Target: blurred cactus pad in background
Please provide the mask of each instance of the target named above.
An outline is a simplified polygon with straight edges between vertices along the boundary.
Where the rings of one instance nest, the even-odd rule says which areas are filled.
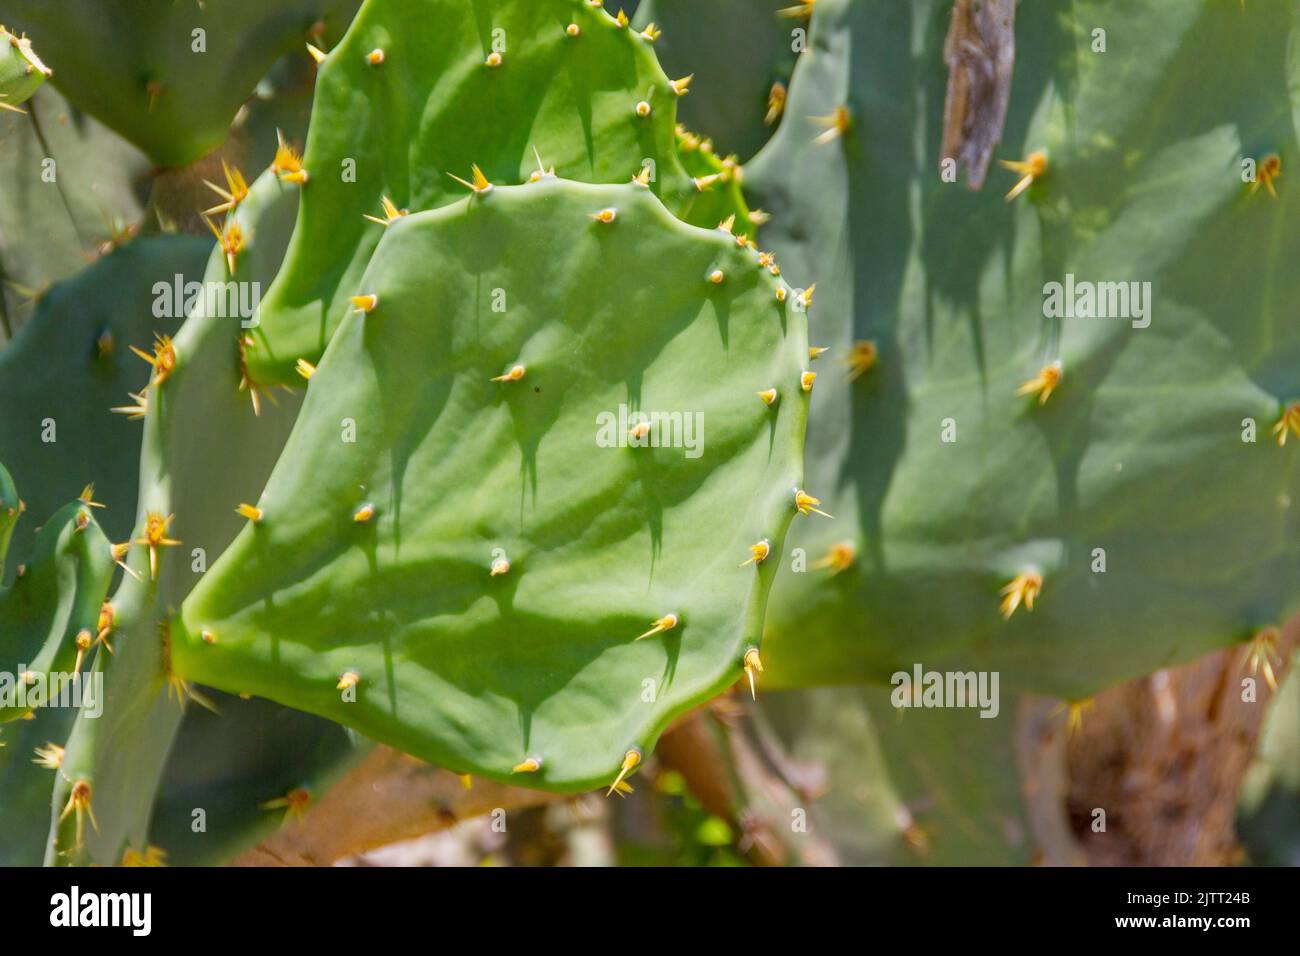
[[[665,865],[1300,864],[1300,688],[1292,671],[1300,633],[1300,202],[1290,180],[1300,157],[1300,8],[1282,0],[643,0],[620,7],[587,0],[0,0],[0,864],[57,865],[381,862]]]

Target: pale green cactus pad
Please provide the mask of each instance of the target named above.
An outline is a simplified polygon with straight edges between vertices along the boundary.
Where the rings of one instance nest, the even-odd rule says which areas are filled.
[[[347,301],[380,239],[382,228],[363,217],[385,218],[384,199],[409,212],[432,209],[463,198],[467,191],[453,176],[473,182],[475,165],[494,184],[520,184],[543,170],[581,182],[626,183],[647,169],[651,188],[679,218],[710,228],[734,213],[737,231],[752,231],[736,190],[699,188],[678,162],[674,132],[677,101],[687,87],[674,85],[655,60],[651,40],[584,0],[429,0],[398,4],[370,0],[362,6],[348,33],[320,67],[312,124],[302,158],[279,163],[282,175],[305,191],[298,226],[282,272],[266,297],[249,364],[256,381],[301,384],[293,369],[299,357],[315,363],[348,309]]]
[[[498,189],[391,224],[364,278],[349,291],[360,298],[312,376],[302,414],[246,528],[188,597],[171,629],[171,662],[176,675],[225,690],[250,693],[329,717],[401,749],[460,771],[508,781],[516,765],[539,764],[522,782],[543,789],[574,790],[610,783],[631,750],[648,749],[671,718],[741,678],[745,654],[758,645],[766,593],[796,504],[807,394],[800,385],[808,358],[804,317],[786,288],[736,236],[680,224],[643,186],[590,186],[547,178],[535,184]],[[642,432],[632,412],[659,413]],[[760,541],[767,560],[744,564]],[[777,389],[770,406],[758,393]]]
[[[982,193],[942,179],[938,139],[945,70],[941,52],[951,4],[818,1],[812,24],[813,51],[796,69],[786,119],[745,180],[774,217],[767,240],[789,275],[818,283],[810,330],[813,345],[831,347],[810,418],[809,484],[822,490],[835,524],[802,526],[791,544],[807,554],[804,572],[781,575],[768,620],[772,684],[884,680],[915,662],[1002,671],[1003,686],[1071,698],[1250,637],[1300,609],[1299,412],[1276,424],[1300,394],[1300,325],[1285,318],[1297,295],[1300,195],[1281,180],[1243,182],[1243,160],[1298,156],[1286,52],[1298,26],[1290,7],[1207,2],[1021,4],[1017,31],[1037,39],[1019,51],[1001,157],[1019,160],[1045,149],[1046,168],[1013,203],[1001,196],[1021,175],[995,166]],[[1109,318],[1047,316],[1048,283],[1139,283],[1127,315]],[[1041,574],[1041,594],[1003,620],[1001,592],[1024,574]],[[874,346],[874,364],[850,365],[858,342]],[[1091,23],[1106,27],[1109,52],[1095,52]],[[1057,360],[1063,371],[1049,397],[1042,386]]]
[[[220,144],[241,105],[278,57],[291,49],[307,55],[303,43],[312,38],[319,43],[332,26],[347,21],[357,0],[231,0],[209,5],[165,0],[7,0],[4,13],[12,26],[27,31],[54,73],[52,81],[77,105],[141,148],[160,166],[177,166],[196,160]]]
[[[10,33],[0,26],[0,109],[17,110],[20,104],[26,102],[51,74],[51,70],[43,63],[33,48],[30,39]]]
[[[166,314],[170,300],[159,293],[199,276],[212,242],[191,236],[156,236],[139,239],[115,250],[42,294],[35,311],[0,355],[0,456],[8,464],[32,514],[49,515],[93,482],[98,500],[108,506],[97,515],[114,542],[124,539],[131,527],[135,503],[140,442],[139,425],[110,409],[133,404],[127,393],[137,390],[150,368],[130,350],[152,351],[155,334],[170,335],[180,325],[180,313]],[[15,542],[16,561],[27,553],[24,542]]]
[[[9,584],[0,588],[0,806],[4,807],[6,825],[0,829],[0,864],[30,866],[40,863],[51,788],[50,772],[32,762],[35,749],[63,740],[79,705],[86,701],[97,707],[98,701],[87,688],[51,681],[71,674],[77,665],[99,653],[103,644],[97,641],[100,610],[109,586],[113,565],[108,541],[94,519],[94,509],[79,501],[70,502],[49,518],[23,550],[31,556],[25,564],[5,563],[9,542],[24,510],[7,469],[0,465],[0,565],[8,569]],[[16,538],[32,534],[36,519],[27,515]],[[25,682],[21,698],[16,680]]]

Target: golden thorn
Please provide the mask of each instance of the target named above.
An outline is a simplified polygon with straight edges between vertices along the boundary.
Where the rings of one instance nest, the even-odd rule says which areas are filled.
[[[1049,397],[1058,386],[1062,378],[1062,361],[1058,359],[1040,370],[1038,374],[1018,387],[1016,391],[1016,396],[1037,395],[1039,405],[1045,404]]]
[[[312,800],[311,792],[304,788],[299,787],[292,790],[284,796],[265,802],[259,806],[264,810],[285,809],[285,814],[282,825],[286,825],[292,820],[300,820],[310,805]]]
[[[1043,585],[1043,576],[1036,572],[1023,572],[1015,577],[999,592],[1003,597],[1000,607],[1000,612],[1004,620],[1009,620],[1022,602],[1028,612],[1033,610],[1035,600],[1041,592]]]
[[[816,145],[823,145],[843,136],[852,128],[852,116],[847,106],[839,105],[828,115],[811,117],[813,122],[824,127],[824,131],[813,140]]]
[[[794,504],[799,514],[806,515],[814,513],[830,518],[833,517],[815,506],[821,505],[821,500],[810,495],[801,489],[796,489],[794,493]]]
[[[526,372],[525,367],[521,364],[516,364],[509,369],[506,373],[492,378],[491,382],[516,382],[524,378]]]
[[[1256,178],[1250,186],[1250,195],[1254,195],[1262,185],[1273,199],[1278,198],[1275,186],[1276,179],[1281,176],[1281,159],[1276,153],[1270,153],[1258,163],[1256,171]]]
[[[1285,446],[1290,433],[1300,437],[1300,402],[1295,402],[1285,407],[1281,413],[1278,420],[1273,426],[1272,431],[1279,446]]]
[[[235,510],[235,512],[255,524],[262,520],[264,513],[260,508],[248,503],[241,503]]]
[[[159,512],[147,512],[144,533],[134,542],[148,546],[150,558],[151,579],[157,579],[157,569],[158,549],[162,547],[181,545],[181,541],[170,538],[168,528],[175,515],[170,514],[164,517]]]
[[[486,177],[477,164],[472,164],[472,171],[473,179],[471,183],[450,172],[446,174],[478,195],[486,195],[492,190],[493,185]]]
[[[623,760],[619,774],[607,792],[607,796],[611,795],[618,789],[623,780],[641,761],[641,750],[634,748],[627,751]]]
[[[764,119],[765,125],[772,125],[778,121],[784,111],[788,93],[787,88],[781,81],[775,81],[770,89],[768,99],[768,109]]]
[[[363,213],[363,217],[367,220],[386,227],[397,219],[408,215],[408,211],[404,209],[398,209],[392,201],[386,196],[381,196],[381,207],[384,213],[384,217],[382,218]]]
[[[352,296],[349,300],[357,312],[364,314],[368,314],[376,308],[379,300],[376,294],[364,294],[362,295]]]
[[[853,381],[860,377],[875,366],[878,358],[878,349],[874,342],[867,340],[858,340],[853,345],[846,360],[850,368],[848,380]]]
[[[678,615],[674,613],[669,613],[655,620],[651,629],[638,636],[635,640],[640,640],[673,629],[678,626],[679,620]]]
[[[770,553],[770,542],[766,539],[762,539],[749,547],[751,556],[739,566],[743,567],[752,564],[758,564],[763,562],[767,558]]]
[[[1278,689],[1278,684],[1273,666],[1275,662],[1280,664],[1280,658],[1277,653],[1276,642],[1280,634],[1277,627],[1268,627],[1259,631],[1248,643],[1243,656],[1243,665],[1248,664],[1252,675],[1262,669],[1266,681],[1271,689],[1276,693]]]
[[[1038,179],[1044,175],[1047,169],[1047,159],[1046,154],[1040,151],[1032,152],[1024,161],[1000,160],[1000,164],[1005,168],[1021,175],[1021,179],[1016,183],[1006,195],[1006,200],[1011,201],[1016,198]]]
[[[751,697],[756,700],[755,674],[763,672],[760,656],[757,648],[751,648],[746,651],[743,660],[744,670],[748,678],[751,691]]]
[[[65,752],[65,748],[49,741],[44,747],[38,747],[33,750],[37,757],[31,762],[45,769],[56,770],[61,766]]]
[[[842,572],[852,565],[856,558],[856,546],[851,542],[839,542],[831,546],[825,556],[810,566],[814,570],[829,569],[833,575]]]

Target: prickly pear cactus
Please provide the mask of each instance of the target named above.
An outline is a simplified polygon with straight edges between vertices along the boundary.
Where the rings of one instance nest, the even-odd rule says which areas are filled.
[[[1298,194],[1277,174],[1297,152],[1287,54],[1298,24],[1290,6],[1199,2],[1020,4],[1016,30],[1037,40],[1019,50],[1000,153],[1015,168],[995,170],[982,193],[946,179],[937,139],[944,80],[943,42],[952,4],[819,1],[812,19],[812,52],[798,64],[781,130],[748,171],[756,202],[775,216],[765,239],[790,275],[817,282],[810,338],[826,348],[810,421],[808,479],[838,518],[832,525],[801,524],[794,539],[798,573],[781,575],[768,619],[771,685],[885,679],[915,662],[1002,671],[1003,686],[1078,699],[1107,684],[1241,641],[1297,611],[1300,536],[1297,532],[1300,326],[1285,318],[1296,289]]]
[[[140,427],[110,409],[131,403],[127,392],[136,391],[147,367],[132,349],[152,352],[155,334],[170,335],[178,328],[180,316],[154,315],[160,300],[158,284],[167,290],[199,276],[211,243],[197,237],[157,236],[141,238],[114,251],[42,294],[34,312],[0,356],[0,456],[8,464],[32,514],[49,515],[93,482],[98,500],[108,506],[97,514],[114,542],[126,538],[135,502]],[[16,541],[14,560],[23,561],[27,548]]]
[[[0,110],[0,182],[4,182],[4,202],[0,204],[0,332],[7,339],[33,314],[35,303],[53,282],[71,277],[96,256],[121,243],[139,224],[149,163],[146,157],[103,125],[70,107],[56,89],[46,84],[24,104],[22,113]]]
[[[41,61],[28,38],[12,34],[0,26],[0,108],[18,112],[19,104],[26,102],[51,74],[51,70]]]
[[[14,533],[25,509],[7,469],[0,465],[0,564],[8,573],[9,583],[0,589],[0,799],[6,825],[0,829],[0,864],[33,866],[41,861],[42,825],[49,803],[50,773],[33,762],[33,751],[39,761],[53,759],[58,749],[49,745],[63,739],[79,704],[99,705],[93,687],[64,683],[62,679],[82,669],[83,664],[109,648],[101,633],[101,608],[109,586],[113,564],[109,542],[95,520],[95,509],[83,501],[72,501],[50,516],[22,551],[31,555],[25,562],[7,562],[9,542],[31,535],[34,519],[28,515],[25,526]]]
[[[363,5],[342,43],[328,52],[320,68],[313,122],[302,157],[288,148],[275,164],[283,179],[304,190],[300,219],[284,268],[265,298],[248,368],[259,383],[302,383],[294,371],[299,358],[315,362],[349,308],[348,301],[389,221],[398,214],[436,208],[464,198],[468,186],[519,184],[551,172],[573,180],[624,184],[639,174],[680,218],[708,228],[734,214],[737,232],[753,231],[737,191],[727,189],[724,176],[695,182],[677,160],[675,133],[676,100],[688,93],[690,76],[669,79],[653,54],[653,34],[636,32],[626,22],[583,0],[473,0],[427,0],[398,4],[371,0]]]
[[[327,33],[350,16],[357,0],[283,0],[271,4],[258,0],[230,0],[210,5],[157,0],[63,0],[55,5],[42,0],[7,0],[5,12],[15,26],[27,31],[54,73],[52,79],[76,106],[90,113],[145,151],[160,166],[176,166],[195,161],[222,142],[238,109],[279,56]]]
[[[804,316],[790,291],[736,235],[682,225],[645,187],[585,185],[547,177],[533,184],[489,189],[439,210],[406,216],[390,225],[363,279],[349,289],[355,304],[314,371],[300,418],[264,491],[237,506],[249,524],[191,593],[171,627],[171,666],[177,676],[233,692],[249,693],[322,715],[443,766],[550,790],[588,789],[633,769],[671,718],[763,665],[756,654],[766,594],[790,519],[818,503],[802,492],[800,454],[810,378]]]
[[[893,706],[888,688],[828,687],[764,695],[763,720],[773,727],[788,759],[825,775],[806,804],[808,836],[830,844],[840,865],[1010,866],[1030,864],[1035,854],[1034,836],[1020,788],[1017,764],[1016,720],[1012,701],[1003,701],[1004,711],[984,720],[965,710],[941,709],[900,711]],[[797,832],[790,840],[796,853],[803,836]]]
[[[55,825],[46,857],[50,863],[118,862],[125,847],[144,851],[151,806],[164,763],[193,689],[170,680],[163,627],[169,609],[178,606],[208,564],[223,550],[241,525],[226,496],[252,493],[264,481],[293,421],[298,400],[261,394],[249,388],[241,369],[243,322],[252,318],[230,313],[231,299],[213,299],[199,296],[179,333],[159,344],[152,367],[139,362],[129,390],[137,397],[120,396],[144,420],[128,422],[143,438],[139,465],[139,500],[127,563],[130,569],[111,599],[111,630],[117,652],[104,670],[104,715],[94,720],[79,719],[68,741],[54,795]],[[222,226],[228,235],[237,224],[243,239],[231,274],[223,245],[211,251],[204,288],[223,289],[228,280],[249,284],[267,281],[278,266],[292,226],[297,196],[268,173],[255,182]],[[99,827],[77,839],[74,816],[58,820],[78,783],[88,786]]]
[[[147,844],[162,851],[169,866],[224,865],[286,824],[286,812],[273,805],[286,794],[302,793],[308,805],[369,750],[350,739],[350,732],[334,723],[260,699],[247,700],[210,690],[214,710],[194,706],[187,710],[167,760],[150,817]],[[204,828],[195,830],[195,810],[201,810]]]
[[[56,675],[75,672],[92,650],[100,630],[98,619],[113,567],[110,544],[94,519],[89,501],[73,501],[52,515],[36,536],[29,562],[14,567],[12,582],[0,592],[0,622],[3,626],[4,677],[39,689],[43,695]],[[29,715],[35,707],[22,705],[15,695],[19,688],[0,680],[0,723]],[[9,521],[23,510],[7,471],[0,475],[1,508]]]
[[[786,87],[800,41],[790,28],[807,26],[804,18],[794,16],[796,4],[786,0],[649,0],[638,7],[633,21],[636,29],[662,32],[655,48],[660,61],[671,75],[693,73],[696,78],[692,85],[697,94],[683,99],[677,115],[689,128],[707,131],[722,151],[749,158],[766,142],[782,114]]]

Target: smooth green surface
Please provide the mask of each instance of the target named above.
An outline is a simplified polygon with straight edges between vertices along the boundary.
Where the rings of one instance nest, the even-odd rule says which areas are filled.
[[[826,347],[810,419],[808,482],[838,518],[832,525],[803,524],[791,542],[814,564],[834,542],[852,541],[859,556],[853,569],[781,574],[768,619],[770,685],[873,681],[912,665],[1001,670],[1003,686],[1076,699],[1116,681],[1179,663],[1238,641],[1296,612],[1300,565],[1298,441],[1279,449],[1269,432],[1284,404],[1300,398],[1300,325],[1290,319],[1297,296],[1300,196],[1283,175],[1278,202],[1242,183],[1241,159],[1279,152],[1287,171],[1297,153],[1287,66],[1295,25],[1291,6],[1202,2],[1021,4],[1016,22],[1020,43],[1001,158],[1047,149],[1049,174],[1012,204],[1002,198],[1017,176],[996,168],[982,194],[940,180],[938,152],[946,75],[941,53],[950,4],[819,1],[813,23],[814,50],[796,69],[786,119],[772,144],[749,166],[753,203],[774,213],[764,238],[793,284],[817,281],[809,337]],[[1126,319],[1044,318],[1044,284],[1071,274],[1081,281],[1151,281],[1155,300],[1150,327],[1134,328]],[[1037,607],[1002,621],[998,591],[1018,573],[1031,568],[1046,578]],[[1064,362],[1064,381],[1044,407],[1015,394],[1016,388],[1057,357]],[[877,341],[878,367],[850,385],[843,360],[855,338]],[[855,124],[845,137],[817,146],[817,117],[849,105]],[[1091,52],[1093,24],[1107,29],[1108,53]],[[940,441],[945,418],[956,423],[957,442]],[[1105,548],[1106,573],[1092,572],[1096,548]],[[1246,418],[1258,426],[1254,444],[1241,441]]]
[[[44,292],[50,283],[65,279],[84,268],[115,230],[140,220],[148,183],[149,159],[94,119],[70,106],[59,92],[47,84],[24,105],[27,115],[0,110],[0,181],[4,187],[4,200],[0,204],[0,292],[5,320],[0,335],[19,327],[33,315],[33,297]]]
[[[675,150],[674,130],[677,99],[647,40],[582,0],[419,0],[400,4],[371,0],[362,6],[348,33],[321,66],[304,160],[308,175],[298,226],[283,270],[264,301],[250,365],[258,381],[301,384],[293,369],[298,358],[316,361],[349,308],[347,303],[384,231],[362,216],[380,216],[383,196],[414,213],[461,200],[468,191],[447,174],[470,180],[475,163],[494,184],[520,184],[538,169],[534,151],[562,178],[601,183],[627,183],[649,160],[655,164],[653,189],[680,218],[710,228],[736,211],[739,230],[748,227],[742,210],[732,205],[738,197],[726,191],[701,193],[682,169]],[[367,55],[381,49],[384,62],[371,66]],[[493,69],[484,62],[497,49],[501,64]],[[636,115],[641,100],[651,104],[650,116]],[[577,38],[566,35],[570,22],[580,27]]]
[[[743,652],[760,638],[763,607],[799,484],[806,397],[798,383],[808,353],[802,314],[776,300],[777,282],[729,236],[680,224],[647,189],[549,180],[474,197],[391,225],[364,279],[349,292],[378,295],[375,310],[347,317],[312,379],[298,423],[258,504],[264,520],[245,529],[190,595],[172,626],[173,665],[182,676],[232,692],[248,692],[329,717],[400,749],[448,767],[504,781],[526,756],[543,758],[542,772],[518,780],[544,789],[575,790],[610,782],[629,747],[648,748],[670,719],[739,678]],[[697,458],[682,447],[599,447],[599,414],[635,410],[703,416],[703,444]],[[768,538],[773,554],[764,565],[741,567],[751,543]],[[670,611],[682,622],[666,636],[633,640]],[[335,685],[347,670],[361,676],[356,703],[345,702]],[[492,382],[518,361],[528,369],[522,381]],[[488,573],[497,547],[512,564],[504,576]],[[782,398],[770,409],[755,394],[774,385]],[[366,503],[376,508],[368,523],[352,517]],[[612,224],[591,218],[607,207],[618,211]]]
[[[891,689],[835,687],[765,694],[761,701],[764,720],[775,729],[790,759],[824,774],[821,791],[806,806],[809,837],[831,844],[841,865],[1028,866],[1033,854],[1032,835],[1021,795],[1015,750],[1015,706],[1005,700],[996,717],[982,718],[978,709],[896,709],[891,702]],[[796,852],[801,836],[797,832],[789,839]]]
[[[218,714],[198,706],[188,709],[170,753],[151,818],[147,843],[165,850],[169,866],[221,866],[275,832],[284,822],[284,812],[264,809],[262,805],[300,787],[319,798],[337,777],[368,750],[363,741],[354,745],[347,730],[336,724],[259,699],[244,700],[210,690]]]
[[[8,0],[4,8],[11,27],[26,30],[55,76],[51,80],[76,104],[140,147],[160,166],[184,165],[201,157],[223,142],[234,115],[280,54],[302,50],[310,29],[318,20],[336,26],[347,21],[356,0],[223,0],[201,4],[183,0]]]

